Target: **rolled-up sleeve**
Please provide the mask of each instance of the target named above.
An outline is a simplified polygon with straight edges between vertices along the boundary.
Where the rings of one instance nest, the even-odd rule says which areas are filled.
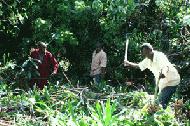
[[[53,66],[53,72],[56,73],[57,73],[58,67],[58,63],[54,56],[52,54],[48,55],[50,56],[51,63]]]
[[[106,67],[107,63],[107,56],[105,52],[103,52],[100,59],[100,67]]]
[[[33,47],[30,52],[30,57],[34,59],[37,59],[37,49],[33,49]]]
[[[141,71],[144,71],[147,67],[148,69],[148,60],[146,58],[138,64],[139,67]]]

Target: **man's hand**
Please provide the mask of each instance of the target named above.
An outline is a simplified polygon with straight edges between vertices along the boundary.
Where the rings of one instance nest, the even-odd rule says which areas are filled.
[[[124,66],[128,66],[136,68],[139,68],[139,65],[136,63],[135,63],[128,61],[124,61]]]
[[[105,67],[101,67],[101,74],[106,74],[106,68]]]
[[[50,75],[52,76],[56,75],[56,72],[54,72]]]
[[[105,67],[101,67],[101,77],[104,78],[106,73],[106,68]]]
[[[37,63],[42,64],[42,62],[41,61],[37,59],[32,59]]]
[[[124,61],[124,66],[130,66],[130,62],[128,61]]]
[[[159,71],[159,79],[165,78],[165,76],[162,72],[162,68],[160,73]]]
[[[41,60],[38,60],[38,63],[41,64],[42,64]]]
[[[165,78],[165,75],[161,73],[160,72],[159,79]]]

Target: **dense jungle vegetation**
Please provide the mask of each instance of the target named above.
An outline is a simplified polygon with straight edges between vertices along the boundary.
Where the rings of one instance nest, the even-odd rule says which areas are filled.
[[[100,126],[189,126],[190,112],[190,80],[189,76],[190,72],[190,4],[190,0],[1,0],[0,3],[0,91],[0,125],[7,126],[11,125],[26,126],[34,125],[35,126]],[[146,105],[151,102],[149,99],[154,92],[155,84],[154,77],[150,71],[139,72],[141,70],[124,67],[123,63],[125,52],[125,40],[129,38],[128,57],[129,61],[140,62],[143,58],[140,54],[140,45],[145,42],[151,43],[155,49],[164,52],[172,63],[176,66],[181,77],[181,81],[166,111]],[[30,53],[31,48],[35,48],[38,41],[43,41],[48,43],[48,49],[56,58],[59,62],[59,67],[58,74],[49,79],[49,85],[42,90],[34,89],[30,90],[27,85],[33,73],[29,70],[22,71],[23,63],[27,61]],[[108,58],[107,71],[104,81],[99,88],[94,85],[89,75],[90,71],[90,65],[93,51],[97,42],[102,43]],[[21,76],[25,78],[21,80]]]

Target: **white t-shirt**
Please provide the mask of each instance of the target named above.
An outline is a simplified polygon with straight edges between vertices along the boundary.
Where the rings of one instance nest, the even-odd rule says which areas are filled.
[[[165,78],[161,78],[159,82],[159,91],[160,93],[162,89],[167,86],[175,86],[179,84],[180,80],[180,75],[179,75],[177,70],[176,69],[169,61],[165,54],[161,52],[157,51],[153,51],[154,55],[153,57],[153,61],[147,58],[146,58],[138,64],[141,70],[142,71],[146,69],[148,69],[154,74],[156,82],[158,82],[159,77],[161,70],[162,72],[165,76]]]
[[[101,73],[101,67],[106,67],[107,63],[107,58],[106,54],[102,49],[100,52],[96,53],[96,51],[93,52],[92,59],[91,67],[91,71],[90,75],[96,75]]]

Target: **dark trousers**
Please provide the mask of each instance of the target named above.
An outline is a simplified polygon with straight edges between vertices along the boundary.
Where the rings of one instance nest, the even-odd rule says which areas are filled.
[[[95,82],[95,84],[100,84],[101,82],[101,74],[96,74],[98,75],[94,75],[93,78]]]
[[[177,86],[168,86],[164,88],[161,92],[159,96],[159,103],[162,105],[163,109],[166,109],[169,102],[173,94],[175,93]]]

